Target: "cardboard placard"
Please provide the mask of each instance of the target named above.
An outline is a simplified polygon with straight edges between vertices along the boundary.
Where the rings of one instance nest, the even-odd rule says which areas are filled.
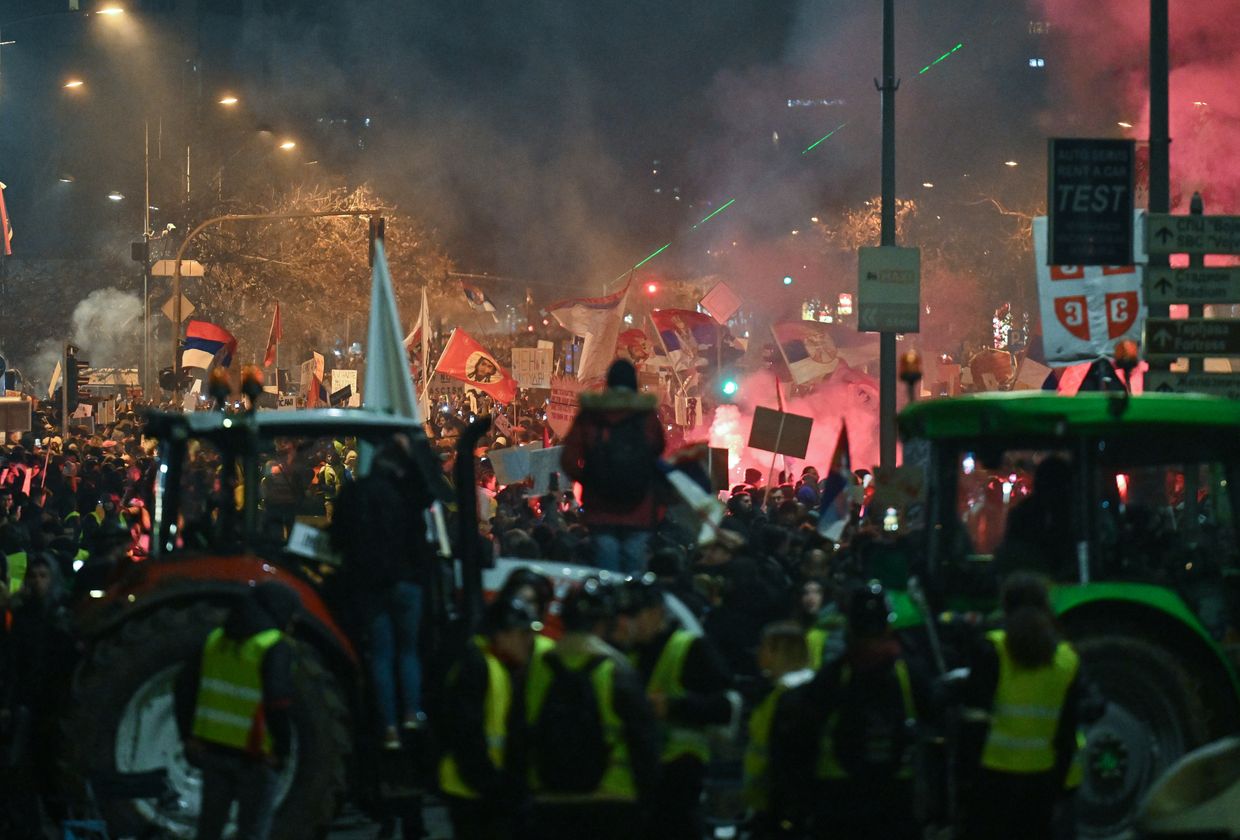
[[[354,369],[334,369],[331,373],[331,396],[330,401],[333,406],[337,404],[336,395],[346,388],[350,389],[346,405],[350,407],[361,407],[361,397],[358,385],[358,371]]]
[[[763,407],[756,407],[747,447],[763,450],[803,460],[806,455],[814,418],[779,411]]]
[[[524,388],[550,388],[553,368],[553,353],[551,348],[538,347],[534,348],[512,348],[512,373],[518,384]]]
[[[496,476],[497,483],[502,486],[520,482],[526,479],[531,475],[532,453],[542,449],[542,443],[535,443],[522,446],[492,450],[487,454]]]
[[[583,386],[575,377],[565,376],[555,376],[551,382],[551,396],[547,411],[547,421],[557,436],[563,437],[567,434],[578,411],[578,395]]]

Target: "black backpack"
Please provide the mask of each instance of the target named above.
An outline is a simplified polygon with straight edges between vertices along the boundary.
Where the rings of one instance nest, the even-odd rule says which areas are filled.
[[[635,508],[645,497],[655,475],[655,456],[645,430],[648,420],[647,412],[635,412],[614,425],[602,425],[598,427],[584,454],[584,483],[590,490],[611,505]]]
[[[552,679],[534,727],[535,766],[540,782],[547,791],[562,793],[590,793],[598,788],[608,767],[610,756],[592,677],[593,672],[607,657],[595,657],[579,670],[570,669],[552,652],[544,658],[552,672]]]
[[[831,734],[836,758],[840,766],[852,779],[889,779],[906,765],[907,754],[913,740],[900,682],[894,666],[858,675],[846,667],[841,676],[842,701],[836,711],[836,719]]]

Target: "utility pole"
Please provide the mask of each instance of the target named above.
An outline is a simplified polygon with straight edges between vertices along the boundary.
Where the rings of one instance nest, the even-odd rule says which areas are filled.
[[[883,64],[881,85],[876,79],[876,84],[881,96],[882,118],[881,209],[881,246],[896,246],[895,170],[895,94],[899,85],[894,72],[894,21],[893,0],[883,0]],[[896,464],[896,414],[897,384],[896,333],[884,330],[880,335],[880,466],[893,469]]]
[[[1168,0],[1150,0],[1150,30],[1149,63],[1150,104],[1148,188],[1148,214],[1170,212],[1169,135],[1168,78],[1169,74],[1168,37]],[[1169,255],[1150,255],[1148,264],[1149,270],[1170,267]],[[1169,307],[1166,303],[1149,306],[1149,315],[1159,317],[1169,317]],[[1169,362],[1156,361],[1151,363],[1151,369],[1169,370]]]

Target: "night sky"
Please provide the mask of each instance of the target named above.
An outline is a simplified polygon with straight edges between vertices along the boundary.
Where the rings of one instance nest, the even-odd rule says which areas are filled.
[[[67,16],[8,26],[0,82],[0,168],[22,255],[87,254],[141,229],[142,120],[152,124],[154,227],[181,219],[185,141],[191,140],[192,187],[225,199],[247,188],[279,189],[303,181],[374,185],[385,198],[434,225],[461,269],[594,290],[667,241],[674,244],[651,268],[697,275],[718,270],[706,253],[722,242],[773,243],[820,212],[857,203],[878,193],[880,4],[821,0],[648,0],[573,2],[294,2],[290,0],[149,1],[128,3],[125,19]],[[1035,205],[1044,192],[1044,141],[1056,119],[1085,134],[1114,123],[1113,102],[1084,118],[1057,115],[1050,80],[1061,68],[1030,69],[1027,59],[1054,45],[1029,31],[1037,12],[996,0],[899,1],[897,30],[900,191],[948,215],[990,194],[1012,205]],[[62,8],[66,0],[0,3],[0,21]],[[700,231],[693,224],[731,198],[737,202]],[[924,74],[917,71],[959,43],[965,46]],[[272,151],[284,136],[297,139],[295,155]],[[810,153],[801,150],[842,123],[845,127]],[[225,90],[242,99],[233,110],[215,104]],[[88,81],[78,92],[61,88],[72,73]],[[121,203],[106,199],[112,189],[127,196]],[[788,108],[790,99],[819,102]]]

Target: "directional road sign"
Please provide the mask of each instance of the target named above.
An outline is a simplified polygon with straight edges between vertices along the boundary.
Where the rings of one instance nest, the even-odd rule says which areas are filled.
[[[1240,303],[1240,268],[1194,268],[1184,269],[1152,268],[1147,272],[1146,301],[1150,304],[1190,303],[1195,304],[1226,303]]]
[[[1213,357],[1240,357],[1240,319],[1174,319],[1149,316],[1146,320],[1144,345],[1146,357],[1196,358]]]
[[[1144,375],[1144,392],[1149,393],[1202,393],[1234,399],[1240,399],[1240,376],[1223,373],[1175,373],[1163,371],[1147,371]]]
[[[885,247],[864,247],[859,249],[858,330],[864,332],[883,332],[914,333],[919,330],[920,298],[920,252],[918,248]]]
[[[196,260],[181,260],[181,277],[199,277],[204,276],[204,266]],[[170,277],[175,275],[175,260],[162,259],[155,262],[152,268],[152,275]]]
[[[1240,254],[1240,216],[1171,215],[1151,213],[1146,219],[1147,249],[1150,254],[1171,254],[1178,253],[1201,254]]]

